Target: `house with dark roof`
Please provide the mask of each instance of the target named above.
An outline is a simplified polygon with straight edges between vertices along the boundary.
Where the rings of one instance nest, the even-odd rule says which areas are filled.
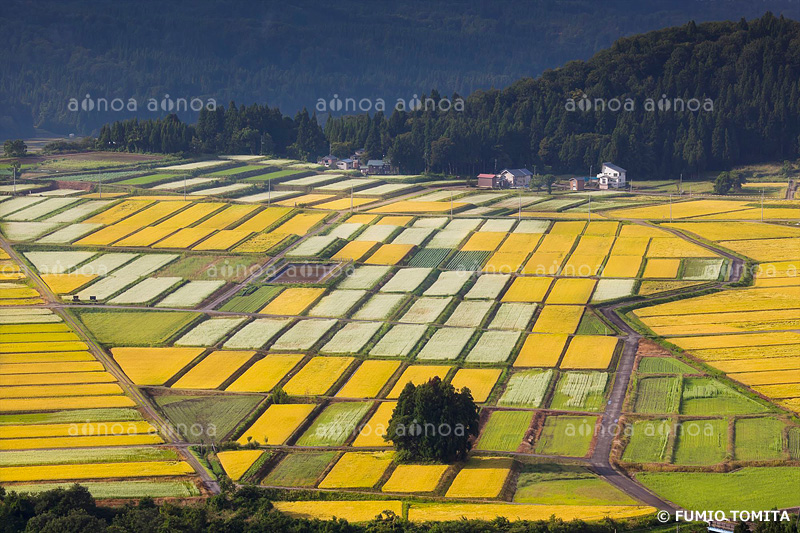
[[[370,175],[387,175],[392,174],[392,169],[390,163],[383,160],[369,160],[365,166],[361,170],[363,174]]]
[[[503,169],[498,175],[502,180],[506,182],[508,188],[526,188],[530,187],[531,181],[533,174],[530,170],[523,168],[517,169]]]
[[[337,169],[342,170],[351,170],[359,168],[359,161],[356,159],[347,158],[339,160],[336,164]]]
[[[604,162],[602,165],[601,172],[597,176],[599,183],[599,189],[611,189],[624,188],[626,185],[626,170],[623,168],[609,162]]]

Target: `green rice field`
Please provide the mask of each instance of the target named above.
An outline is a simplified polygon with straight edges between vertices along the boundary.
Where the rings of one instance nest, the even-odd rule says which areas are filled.
[[[336,456],[338,452],[311,452],[307,453],[291,453],[281,460],[268,474],[262,481],[262,485],[296,487],[304,487],[313,486],[324,470]]]
[[[638,413],[673,413],[677,412],[679,406],[681,391],[681,379],[678,377],[649,377],[639,379],[637,383],[634,411]]]
[[[311,425],[297,441],[297,446],[338,446],[344,444],[345,440],[353,434],[357,428],[358,424],[372,406],[372,402],[340,402],[331,404],[317,417]]]
[[[264,286],[260,287],[249,287],[227,301],[219,308],[222,311],[245,313],[253,313],[257,312],[261,309],[281,291],[282,287],[272,286]]]
[[[784,433],[785,424],[776,418],[741,418],[736,420],[734,427],[734,454],[736,460],[751,461],[777,460],[785,457],[784,444]]]
[[[748,467],[730,473],[658,472],[637,474],[636,479],[664,498],[687,509],[700,510],[723,510],[766,509],[795,507],[799,504],[797,488],[800,484],[800,470],[796,467],[766,467],[756,468]]]
[[[100,343],[110,346],[147,346],[163,344],[168,339],[200,317],[197,313],[186,312],[136,311],[87,311],[82,310],[77,312],[78,317]]]
[[[518,478],[516,491],[513,498],[514,503],[527,503],[549,505],[636,505],[635,501],[625,494],[583,467],[578,466],[550,464],[524,466]]]
[[[262,400],[261,396],[249,395],[207,395],[199,396],[169,395],[155,397],[155,401],[167,417],[184,437],[188,442],[221,442]]]
[[[535,452],[541,454],[582,457],[588,453],[590,444],[593,438],[595,425],[597,420],[594,416],[554,416],[550,415],[547,419],[535,446]]]
[[[728,421],[724,419],[707,419],[703,420],[693,420],[683,421],[677,432],[674,457],[674,463],[681,465],[709,465],[716,464],[725,460],[727,454],[728,440]]]
[[[521,443],[531,423],[534,413],[530,411],[493,411],[490,416],[482,431],[479,439],[476,444],[476,449],[481,450],[504,451],[515,451]]]
[[[671,456],[669,445],[669,438],[672,427],[671,421],[654,419],[634,421],[630,430],[631,434],[630,439],[622,455],[624,461],[640,463],[661,463],[670,462]]]

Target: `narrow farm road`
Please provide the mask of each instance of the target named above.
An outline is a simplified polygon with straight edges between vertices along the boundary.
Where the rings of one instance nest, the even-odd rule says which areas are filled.
[[[82,324],[74,319],[71,314],[62,312],[58,313],[88,347],[90,352],[97,360],[101,362],[107,371],[114,376],[120,386],[137,404],[146,414],[146,418],[155,425],[166,442],[181,448],[185,448],[189,445],[173,427],[169,421],[161,415],[149,400],[128,377],[117,364],[94,340],[85,330]],[[0,247],[17,263],[28,278],[44,296],[48,303],[44,307],[49,307],[58,312],[59,299],[34,269],[29,268],[12,247],[4,240],[0,238]],[[215,478],[210,475],[193,454],[186,449],[183,454],[186,460],[196,472],[208,491],[216,495],[221,490]]]
[[[670,511],[675,509],[674,505],[662,499],[631,478],[626,475],[610,462],[610,457],[620,426],[619,421],[632,374],[638,345],[642,337],[623,320],[618,313],[619,308],[630,305],[630,300],[603,306],[598,306],[597,310],[622,333],[624,344],[616,372],[613,388],[600,424],[599,432],[591,459],[592,468],[607,481],[628,494],[651,506]],[[636,220],[635,223],[658,228],[722,256],[729,260],[729,277],[718,285],[723,286],[740,280],[743,272],[743,261],[734,255],[714,247],[674,229],[654,225],[644,220]],[[646,297],[637,300],[643,302],[657,299],[657,297]],[[694,292],[691,287],[684,292]]]

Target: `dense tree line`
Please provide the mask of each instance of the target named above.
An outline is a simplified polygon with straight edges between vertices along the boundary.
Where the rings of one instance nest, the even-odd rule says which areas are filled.
[[[419,172],[427,169],[440,172],[471,173],[512,166],[588,173],[592,165],[596,171],[602,161],[615,161],[636,178],[687,175],[710,169],[726,170],[733,165],[770,160],[796,159],[800,153],[800,23],[767,14],[753,21],[689,24],[623,39],[586,61],[574,61],[534,79],[524,79],[503,90],[477,91],[465,99],[464,110],[441,111],[442,96],[435,92],[422,99],[422,109],[333,118],[325,123],[325,133],[329,141],[344,152],[355,146],[365,146],[370,157],[388,156],[404,172]]]
[[[260,105],[238,106],[232,102],[227,108],[223,106],[201,110],[196,125],[183,123],[174,113],[162,119],[143,120],[135,119],[120,121],[102,126],[95,145],[100,149],[134,152],[257,154],[271,154],[286,155],[300,159],[313,159],[324,154],[329,149],[315,115],[304,109],[293,118],[284,116],[278,109]]]
[[[567,522],[554,518],[546,521],[528,522],[511,522],[499,518],[492,521],[467,520],[422,524],[411,523],[389,513],[383,513],[372,522],[360,524],[350,524],[342,520],[321,521],[291,518],[275,510],[272,501],[287,493],[247,486],[236,491],[226,491],[201,503],[181,505],[167,503],[159,505],[148,499],[118,507],[105,507],[97,504],[84,487],[75,485],[68,489],[55,489],[35,495],[7,492],[0,487],[0,533],[165,533],[169,532],[208,533],[418,533],[430,531],[438,533],[605,533],[633,531],[663,531],[664,525],[649,517],[619,522],[607,519],[600,522],[586,523],[578,520]],[[751,533],[798,533],[798,519],[794,515],[790,521],[757,523]],[[706,533],[706,524],[680,524],[680,530],[689,533]],[[737,527],[737,533],[746,533],[746,527]],[[321,493],[316,493],[317,497],[327,497]]]
[[[276,1],[220,0],[119,0],[111,3],[94,0],[4,0],[0,24],[0,140],[30,135],[35,127],[59,133],[91,134],[105,123],[128,118],[153,119],[165,116],[168,112],[149,112],[144,105],[149,98],[213,98],[218,102],[268,102],[291,114],[304,107],[311,109],[319,98],[410,98],[432,88],[465,94],[481,88],[505,87],[524,76],[533,76],[573,59],[585,59],[624,36],[696,20],[721,20],[760,16],[767,8],[799,19],[800,7],[794,0],[666,0],[597,2],[593,0],[550,0],[537,2],[449,0],[441,2],[410,0],[405,2],[344,0],[324,3],[313,0]],[[83,100],[88,93],[92,99],[135,98],[139,103],[139,112],[70,111],[69,99]],[[182,121],[196,122],[197,112],[178,113]]]

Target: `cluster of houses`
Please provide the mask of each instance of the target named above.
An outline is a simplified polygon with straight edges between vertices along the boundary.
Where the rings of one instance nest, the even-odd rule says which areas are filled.
[[[577,177],[570,179],[570,191],[580,191],[588,189],[618,189],[626,187],[626,170],[610,162],[603,162],[601,172],[595,176],[585,177]],[[523,168],[517,169],[505,169],[496,174],[482,173],[477,175],[477,187],[488,189],[505,189],[526,188],[530,187],[533,174],[530,170]]]
[[[385,175],[396,174],[396,169],[394,169],[388,161],[382,160],[368,160],[365,165],[360,163],[365,154],[365,150],[359,149],[354,152],[349,158],[340,159],[330,154],[320,159],[317,164],[323,165],[328,168],[335,168],[339,170],[358,170],[365,175]]]
[[[601,172],[595,176],[570,178],[570,190],[575,191],[581,191],[587,189],[597,189],[604,190],[626,188],[626,169],[609,162],[602,163]]]
[[[477,176],[477,188],[503,189],[516,188],[526,188],[530,187],[533,174],[529,169],[522,168],[520,169],[505,169],[496,174],[482,173]]]

